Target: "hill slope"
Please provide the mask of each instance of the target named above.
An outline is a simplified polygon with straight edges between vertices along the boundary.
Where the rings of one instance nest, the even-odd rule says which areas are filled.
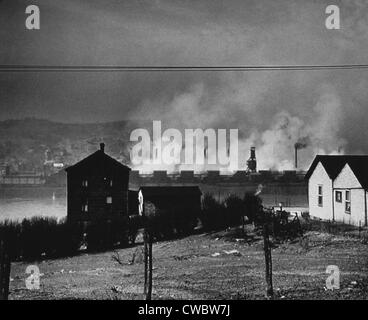
[[[23,170],[41,169],[43,164],[46,159],[58,161],[68,164],[72,164],[98,149],[100,141],[104,141],[106,145],[106,152],[117,158],[129,163],[129,140],[130,132],[139,125],[137,122],[127,121],[121,121],[106,123],[78,124],[70,124],[54,122],[46,120],[29,118],[21,120],[8,120],[0,122],[0,163],[5,163],[10,164],[14,167],[19,167]]]

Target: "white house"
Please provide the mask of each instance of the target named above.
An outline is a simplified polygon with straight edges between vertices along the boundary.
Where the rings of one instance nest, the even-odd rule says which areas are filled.
[[[308,181],[308,188],[309,210],[310,216],[326,220],[338,221],[354,225],[367,225],[367,214],[368,166],[368,156],[323,156],[317,155],[305,176]]]

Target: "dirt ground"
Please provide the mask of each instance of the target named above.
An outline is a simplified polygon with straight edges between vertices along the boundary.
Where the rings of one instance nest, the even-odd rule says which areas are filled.
[[[247,230],[248,237],[242,239],[237,229],[210,234],[199,234],[177,240],[154,243],[153,248],[154,261],[153,292],[153,299],[265,299],[264,262],[263,239]],[[298,239],[294,241],[275,245],[272,251],[273,263],[273,282],[276,299],[368,299],[368,245],[359,239],[312,231],[305,234],[302,240]],[[143,263],[142,246],[135,247],[109,252],[90,254],[82,254],[75,257],[26,263],[12,263],[10,290],[10,299],[143,299]],[[25,285],[27,265],[37,265],[41,273],[39,290],[28,290]],[[326,268],[330,265],[337,265],[340,271],[340,290],[326,290]],[[111,258],[118,253],[123,266]]]

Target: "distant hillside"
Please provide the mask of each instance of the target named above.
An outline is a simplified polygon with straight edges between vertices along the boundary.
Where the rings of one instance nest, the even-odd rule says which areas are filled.
[[[99,148],[99,142],[104,141],[106,145],[106,152],[117,158],[129,163],[129,138],[131,130],[141,125],[136,122],[128,121],[121,121],[106,123],[80,124],[68,124],[30,118],[20,120],[12,120],[0,121],[0,164],[5,163],[10,164],[14,167],[19,167],[24,170],[41,169],[43,164],[46,159],[58,161],[68,164],[73,164]]]

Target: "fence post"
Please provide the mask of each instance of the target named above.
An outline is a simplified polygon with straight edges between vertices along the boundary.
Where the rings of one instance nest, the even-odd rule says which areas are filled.
[[[150,232],[148,235],[148,284],[146,300],[151,300],[152,296],[152,280],[153,266],[152,247],[152,238]]]
[[[0,240],[0,300],[8,300],[9,289],[10,273],[11,264],[9,251],[7,245],[4,240]]]
[[[149,227],[148,220],[145,216],[144,218],[144,291],[145,299],[147,300],[151,300],[152,294],[152,274],[153,270],[152,265],[152,240],[151,231]]]
[[[265,272],[267,288],[266,291],[266,296],[269,298],[273,298],[273,294],[272,273],[272,258],[270,244],[269,237],[269,233],[268,226],[267,222],[264,222],[263,229],[264,246],[265,260]]]
[[[144,240],[144,294],[145,298],[147,296],[148,284],[148,247],[147,234],[147,230],[145,225],[144,230],[143,238]]]

